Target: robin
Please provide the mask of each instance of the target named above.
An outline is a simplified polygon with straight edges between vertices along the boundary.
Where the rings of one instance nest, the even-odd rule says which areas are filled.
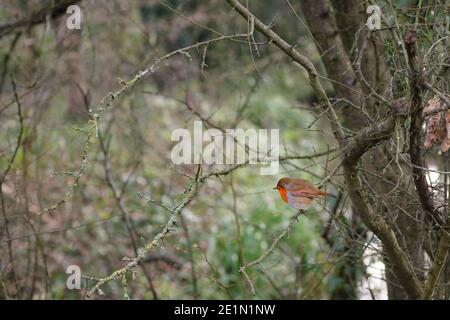
[[[324,196],[330,196],[334,197],[334,195],[324,192],[318,189],[310,182],[306,180],[286,177],[279,180],[276,187],[274,189],[278,190],[283,201],[293,208],[300,210],[304,210],[312,204],[313,200],[319,197]]]

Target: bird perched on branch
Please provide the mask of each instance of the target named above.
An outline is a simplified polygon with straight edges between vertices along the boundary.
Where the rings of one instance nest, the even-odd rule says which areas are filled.
[[[279,180],[276,187],[274,189],[278,190],[283,201],[293,208],[300,210],[304,210],[310,206],[315,198],[322,196],[328,196],[335,197],[334,195],[324,192],[318,189],[310,182],[306,180],[302,179],[290,178],[286,177]]]

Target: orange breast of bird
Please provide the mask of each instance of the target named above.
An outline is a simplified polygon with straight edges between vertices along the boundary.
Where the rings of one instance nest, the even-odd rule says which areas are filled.
[[[287,203],[288,203],[288,201],[287,190],[284,188],[279,188],[278,190],[283,201]]]

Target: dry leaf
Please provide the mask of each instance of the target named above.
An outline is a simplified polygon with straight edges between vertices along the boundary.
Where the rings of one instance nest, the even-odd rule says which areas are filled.
[[[432,147],[436,141],[441,141],[444,137],[445,132],[441,126],[441,119],[443,113],[439,112],[432,115],[427,119],[426,126],[426,131],[424,144],[424,148],[428,149]],[[428,114],[440,109],[439,108],[441,103],[439,97],[435,96],[435,97],[429,100],[427,106],[423,110],[423,114]]]
[[[437,96],[436,96],[429,100],[428,101],[428,105],[423,109],[423,113],[426,114],[434,112],[435,110],[439,110],[440,106],[440,98]]]
[[[441,150],[442,152],[446,152],[449,150],[450,146],[450,112],[448,112],[448,113],[445,120],[445,132],[446,130],[441,146]]]

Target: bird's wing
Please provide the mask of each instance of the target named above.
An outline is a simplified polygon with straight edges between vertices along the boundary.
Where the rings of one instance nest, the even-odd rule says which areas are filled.
[[[313,185],[309,182],[305,180],[305,183],[301,185],[295,185],[288,191],[290,192],[295,196],[301,196],[305,197],[314,198],[320,196],[321,194],[320,190],[319,190]]]
[[[292,190],[288,192],[294,196],[301,197],[315,198],[319,196],[319,193],[315,191],[305,190]]]
[[[313,184],[310,182],[306,180],[302,179],[291,179],[293,180],[285,184],[285,187],[289,190],[294,190],[304,188],[304,189],[311,188],[315,188]]]
[[[312,198],[316,198],[322,195],[316,191],[297,190],[294,191],[288,191],[294,196],[301,197]]]

